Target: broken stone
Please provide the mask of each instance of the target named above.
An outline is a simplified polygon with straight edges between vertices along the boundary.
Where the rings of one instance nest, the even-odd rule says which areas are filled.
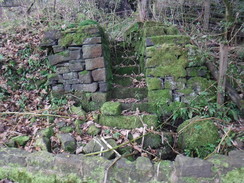
[[[54,45],[53,47],[52,45],[53,51],[54,53],[58,53],[64,51],[64,48],[63,47],[58,45]]]
[[[101,131],[102,130],[94,125],[92,125],[90,126],[89,127],[87,131],[87,134],[94,136],[98,135]]]
[[[65,56],[57,54],[53,55],[48,56],[48,59],[50,63],[50,65],[54,65],[64,62],[69,61],[69,56]]]

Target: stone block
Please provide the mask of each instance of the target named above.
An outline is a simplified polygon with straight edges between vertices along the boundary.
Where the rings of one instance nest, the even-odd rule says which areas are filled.
[[[178,155],[175,160],[174,166],[176,171],[176,176],[179,177],[202,177],[209,178],[213,176],[213,174],[212,170],[213,164],[211,163],[198,158],[192,158],[181,155]]]
[[[151,103],[156,103],[162,105],[172,101],[172,91],[167,89],[163,90],[157,90],[149,91],[148,94],[148,101]]]
[[[104,67],[103,69],[99,69],[95,70],[92,71],[92,77],[94,81],[106,81],[106,72]]]
[[[73,72],[76,71],[80,71],[84,70],[85,66],[85,64],[81,61],[83,60],[71,60],[69,63],[69,70]]]
[[[80,48],[75,50],[71,50],[69,51],[70,53],[70,58],[68,59],[72,60],[76,60],[82,58],[82,49]]]
[[[99,91],[102,92],[107,92],[108,90],[108,83],[104,82],[100,82],[99,85]]]
[[[79,72],[78,75],[80,83],[84,84],[88,84],[92,82],[91,72],[84,70],[86,71]]]
[[[65,56],[56,54],[54,55],[52,55],[48,56],[48,59],[51,65],[55,65],[59,63],[65,62],[69,60],[69,56]]]
[[[164,82],[164,88],[167,89],[175,90],[177,88],[177,84],[173,77],[165,77]]]
[[[65,73],[63,74],[63,78],[64,80],[68,80],[77,79],[78,78],[78,74],[75,72],[68,72],[70,73]]]
[[[69,67],[57,67],[56,70],[57,74],[62,74],[70,72]]]
[[[123,115],[117,116],[99,115],[99,118],[98,123],[102,125],[119,128],[124,129],[131,129],[143,127],[141,120],[146,124],[148,128],[157,126],[158,119],[156,115],[147,115],[137,116],[133,115],[129,116],[121,116]]]
[[[140,156],[142,157],[138,157],[135,163],[136,167],[135,171],[138,176],[136,176],[137,178],[136,182],[149,182],[150,180],[154,175],[154,168],[149,158],[144,157]],[[139,175],[144,175],[143,177]]]
[[[52,87],[52,90],[55,92],[63,92],[64,90],[64,86],[61,84],[57,85],[56,85]]]
[[[101,113],[105,115],[120,115],[122,111],[121,108],[121,104],[118,102],[106,102],[102,105],[101,109]]]
[[[58,53],[64,51],[64,48],[63,47],[58,45],[54,45],[53,47],[52,45],[53,51],[54,53]]]
[[[98,68],[102,68],[105,67],[104,60],[104,58],[103,57],[100,57],[92,59],[87,59],[85,60],[86,70],[93,70]]]
[[[101,37],[94,37],[90,38],[86,38],[83,42],[83,45],[92,44],[97,44],[101,43]]]
[[[74,79],[64,80],[63,83],[67,85],[78,84],[80,83],[80,80],[76,78]]]
[[[93,93],[97,91],[98,85],[97,83],[92,83],[90,84],[78,84],[72,85],[72,89],[75,90],[87,92],[91,92]]]
[[[61,35],[60,31],[56,30],[48,30],[50,31],[46,31],[44,34],[43,40],[42,41],[40,45],[40,46],[44,48],[56,45],[58,44],[58,40],[61,36]]]
[[[83,53],[83,58],[86,59],[100,57],[102,56],[102,45],[100,44],[96,44],[98,45],[85,45],[82,47]]]
[[[65,92],[69,92],[73,90],[72,89],[71,84],[65,84],[64,87]]]
[[[162,79],[158,78],[149,78],[148,76],[147,80],[147,84],[148,90],[156,90],[163,89],[163,83]]]
[[[57,136],[59,139],[61,143],[63,150],[67,152],[74,153],[76,149],[76,142],[74,138],[69,134],[58,134]]]
[[[99,102],[106,102],[108,97],[108,94],[106,93],[97,92],[93,94],[92,95],[92,101]]]

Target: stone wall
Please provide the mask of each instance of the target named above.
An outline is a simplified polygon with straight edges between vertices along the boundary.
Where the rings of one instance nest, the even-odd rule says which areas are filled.
[[[136,161],[132,162],[122,158],[117,161],[113,160],[107,160],[99,156],[87,157],[83,155],[79,155],[63,154],[55,155],[46,152],[42,152],[29,153],[23,150],[18,149],[0,148],[0,180],[7,178],[21,183],[26,182],[51,183],[58,182],[68,183],[69,182],[76,183],[81,182],[96,183],[111,182],[124,183],[141,182],[139,183],[148,182],[155,183],[159,182],[172,183],[217,183],[241,183],[244,178],[244,153],[241,151],[233,151],[229,153],[229,156],[218,155],[214,155],[207,160],[203,160],[196,158],[189,158],[179,154],[174,161],[167,161],[151,162],[147,157],[139,157]]]
[[[91,21],[92,22],[77,24],[79,25],[72,25],[68,28],[61,32],[59,31],[50,31],[46,32],[41,46],[45,48],[49,48],[49,53],[50,53],[48,57],[50,64],[56,68],[56,73],[49,78],[49,81],[52,88],[52,91],[59,94],[73,92],[81,92],[93,94],[94,93],[100,93],[101,97],[95,97],[94,100],[106,101],[106,94],[109,90],[109,86],[110,74],[111,71],[109,61],[110,63],[110,58],[107,41],[104,33],[101,27],[98,26],[95,22]]]

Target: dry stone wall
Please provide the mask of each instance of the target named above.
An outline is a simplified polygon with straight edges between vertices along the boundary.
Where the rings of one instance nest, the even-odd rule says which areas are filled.
[[[151,162],[147,157],[139,157],[134,163],[123,158],[118,159],[118,161],[108,160],[98,156],[86,157],[83,155],[61,154],[57,155],[45,152],[39,152],[29,153],[20,149],[0,148],[0,180],[8,178],[17,182],[29,182],[48,183],[61,182],[65,183],[72,182],[76,183],[80,182],[93,183],[111,183],[115,182],[120,183],[139,183],[148,182],[155,183],[159,182],[170,183],[235,183],[241,183],[244,178],[244,161],[244,153],[241,151],[233,151],[229,153],[229,156],[218,155],[214,155],[207,160],[203,160],[198,158],[189,158],[179,154],[174,161],[165,160],[157,162]]]

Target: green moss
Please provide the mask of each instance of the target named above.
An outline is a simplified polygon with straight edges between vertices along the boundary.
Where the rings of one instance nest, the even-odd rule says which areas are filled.
[[[229,172],[224,176],[221,177],[222,183],[242,183],[244,179],[244,168],[238,168],[240,169],[236,169]]]
[[[216,92],[215,85],[216,82],[212,80],[209,80],[205,78],[201,77],[193,77],[191,78],[187,81],[187,85],[188,87],[196,90],[196,89],[201,91],[206,91],[210,92],[214,94]]]
[[[87,133],[88,134],[94,136],[99,134],[101,130],[97,127],[94,125],[92,125],[88,128]]]
[[[101,113],[105,115],[120,115],[122,111],[121,108],[121,104],[118,102],[106,102],[102,105],[101,109]]]
[[[144,27],[144,37],[147,37],[158,36],[167,34],[166,30],[164,26],[154,26],[150,27]]]
[[[99,23],[93,20],[85,20],[81,22],[77,25],[81,26],[94,25],[95,24],[96,25]]]
[[[54,132],[53,127],[47,127],[49,128],[42,129],[39,133],[41,136],[49,138],[54,135]]]
[[[74,129],[72,127],[68,126],[64,127],[63,126],[60,130],[61,132],[66,133],[70,133],[74,131]]]
[[[68,57],[69,55],[69,51],[67,50],[65,51],[64,51],[57,53],[57,55],[64,56],[64,57]]]
[[[115,76],[113,78],[113,83],[116,84],[121,85],[119,86],[127,87],[132,85],[132,78],[129,77]]]
[[[85,75],[89,73],[89,71],[85,70],[78,73],[81,75]]]
[[[81,107],[71,106],[70,110],[71,112],[72,113],[81,117],[85,119],[86,117],[86,113]]]
[[[190,43],[190,37],[182,35],[165,35],[161,36],[154,36],[150,38],[151,42],[155,44],[153,45],[164,44],[181,44],[179,45]]]
[[[6,179],[6,178],[16,182],[23,183],[55,183],[59,182],[66,183],[81,183],[83,182],[80,177],[79,177],[75,174],[62,175],[58,175],[43,173],[36,173],[38,172],[33,173],[29,172],[26,168],[14,167],[3,167],[1,168],[0,169],[0,180],[2,179]]]
[[[149,78],[149,77],[146,79],[147,83],[148,90],[155,90],[162,89],[162,82],[160,78]]]
[[[126,67],[120,67],[114,68],[114,73],[117,74],[121,75],[128,74],[128,75],[133,74],[139,74],[139,70],[138,66],[130,66]]]
[[[185,95],[189,95],[195,92],[194,91],[194,90],[190,88],[185,88],[187,89],[178,90],[178,92],[184,94]]]
[[[158,104],[156,105],[165,104],[172,101],[172,97],[171,90],[166,89],[164,90],[159,90],[149,91],[148,94],[148,101],[151,103]]]
[[[100,115],[99,118],[99,124],[107,126],[120,128],[125,129],[131,129],[141,127],[143,126],[142,122],[148,125],[148,127],[156,127],[157,123],[157,117],[156,115],[152,115],[132,116],[112,116]]]
[[[12,142],[18,146],[24,146],[30,138],[31,137],[25,136],[17,136],[12,138],[11,137],[10,142]]]
[[[199,148],[199,149],[204,146],[211,144],[216,144],[220,138],[219,137],[218,130],[217,128],[211,120],[201,120],[201,118],[197,117],[194,118],[183,122],[177,129],[178,134],[180,131],[178,142],[179,147],[183,149],[194,149]]]

